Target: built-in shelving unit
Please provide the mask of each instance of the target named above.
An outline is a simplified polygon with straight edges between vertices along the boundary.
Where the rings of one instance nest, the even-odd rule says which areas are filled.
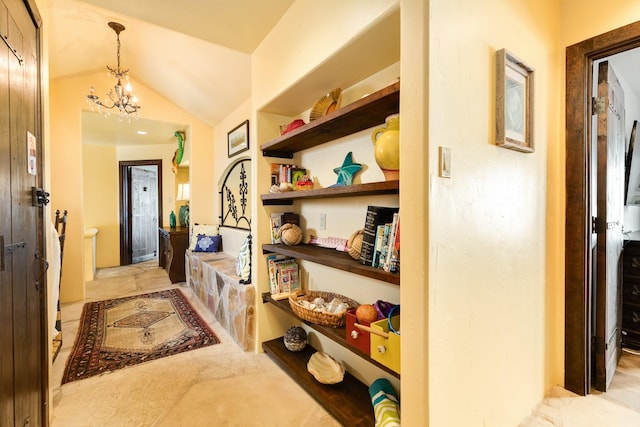
[[[261,197],[263,205],[291,205],[295,200],[308,199],[334,198],[379,195],[390,194],[398,194],[399,190],[399,180],[392,181],[386,181],[352,185],[348,186],[341,186],[310,190],[263,194]]]
[[[349,344],[346,339],[346,327],[333,328],[312,323],[296,316],[290,306],[288,299],[280,300],[273,299],[269,293],[263,293],[262,296],[263,302],[273,304],[280,309],[289,314],[298,318],[299,320],[328,338],[351,351],[355,354],[368,361],[396,378],[400,378],[400,374],[397,373],[373,359],[371,359],[369,355],[361,351],[357,348]]]
[[[387,116],[399,112],[400,94],[400,81],[391,84],[292,131],[261,144],[260,149],[264,157],[293,158],[294,154],[356,133],[384,123]],[[371,426],[375,423],[372,405],[367,386],[347,372],[343,382],[333,385],[319,384],[307,370],[307,362],[315,350],[309,345],[301,352],[292,352],[286,349],[282,337],[262,342],[263,350],[286,372],[343,425],[356,426]],[[356,51],[360,59],[362,51],[371,52],[376,59],[377,53],[383,47],[385,60],[377,64],[360,63],[342,78],[357,78],[353,84],[393,63],[399,55],[399,14],[396,10],[370,27],[363,34],[303,80],[294,84],[295,90],[291,89],[265,106],[263,113],[293,116],[299,111],[294,105],[300,104],[297,94],[309,92],[300,88],[309,86],[317,78],[335,73],[335,68],[351,64]],[[348,254],[337,250],[310,245],[262,244],[263,253],[276,253],[395,285],[400,287],[400,275],[363,265]],[[310,190],[263,194],[261,198],[263,206],[283,206],[319,199],[362,197],[399,194],[400,181],[384,181]],[[268,292],[261,295],[264,303],[297,319],[326,338],[336,343],[391,377],[399,379],[400,375],[372,358],[367,354],[347,343],[345,327],[331,328],[311,323],[297,317],[291,309],[288,300],[274,300]],[[384,43],[377,43],[380,34],[384,34]],[[350,87],[343,84],[334,87]]]

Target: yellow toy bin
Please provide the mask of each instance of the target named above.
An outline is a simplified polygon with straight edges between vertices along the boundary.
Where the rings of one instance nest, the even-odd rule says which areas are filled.
[[[381,320],[371,323],[370,346],[370,357],[375,360],[396,372],[400,374],[400,315],[392,316],[391,321],[392,326],[398,333],[389,330],[388,319]]]

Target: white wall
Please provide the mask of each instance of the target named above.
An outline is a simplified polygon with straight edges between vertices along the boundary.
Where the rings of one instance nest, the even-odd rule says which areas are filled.
[[[429,419],[432,426],[513,426],[518,424],[552,384],[547,378],[548,370],[554,372],[551,381],[561,381],[562,341],[546,334],[561,327],[562,318],[553,318],[554,307],[549,305],[546,273],[547,167],[548,147],[558,144],[560,67],[557,45],[559,38],[559,6],[555,0],[478,2],[467,0],[439,0],[430,2],[429,72],[429,170],[420,178],[429,181],[429,351]],[[495,146],[495,51],[506,48],[535,69],[534,112],[535,152],[528,155]],[[437,177],[437,146],[450,147],[452,176],[448,179]]]

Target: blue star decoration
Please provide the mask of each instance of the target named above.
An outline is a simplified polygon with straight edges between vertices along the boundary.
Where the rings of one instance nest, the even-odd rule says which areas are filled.
[[[332,186],[348,186],[352,185],[353,175],[362,169],[362,164],[356,163],[353,162],[353,156],[351,151],[346,156],[343,162],[342,166],[333,169],[334,173],[338,174],[337,183]]]

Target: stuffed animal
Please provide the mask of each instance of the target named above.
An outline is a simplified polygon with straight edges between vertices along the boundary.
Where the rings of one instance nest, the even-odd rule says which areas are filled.
[[[303,237],[303,233],[299,226],[292,224],[288,223],[281,226],[278,231],[278,237],[287,245],[298,245],[302,241]]]

